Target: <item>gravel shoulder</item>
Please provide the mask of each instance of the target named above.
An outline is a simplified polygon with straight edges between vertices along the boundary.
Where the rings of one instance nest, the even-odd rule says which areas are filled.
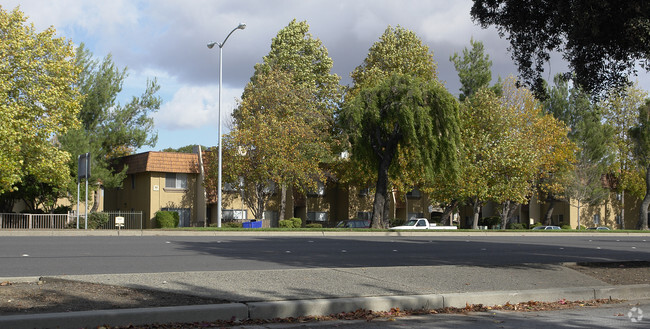
[[[0,315],[82,311],[106,309],[116,309],[150,307],[228,303],[233,301],[224,299],[203,297],[153,290],[137,289],[111,285],[82,282],[58,279],[47,279],[49,280],[28,283],[0,282]],[[616,263],[583,263],[564,265],[567,267],[612,285],[650,284],[650,262],[618,262]]]

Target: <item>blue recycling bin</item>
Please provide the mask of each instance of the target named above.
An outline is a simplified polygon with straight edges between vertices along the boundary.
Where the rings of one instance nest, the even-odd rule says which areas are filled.
[[[252,221],[243,222],[242,226],[244,227],[242,228],[262,228],[262,221],[260,220],[250,220]]]

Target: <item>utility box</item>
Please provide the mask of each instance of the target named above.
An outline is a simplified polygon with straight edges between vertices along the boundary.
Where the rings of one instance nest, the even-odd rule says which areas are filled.
[[[260,220],[253,220],[249,221],[243,222],[242,227],[245,228],[262,228],[262,221]]]

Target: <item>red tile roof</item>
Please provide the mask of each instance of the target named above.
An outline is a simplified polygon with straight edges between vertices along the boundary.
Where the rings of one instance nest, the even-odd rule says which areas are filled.
[[[123,165],[128,165],[127,174],[147,172],[184,173],[199,173],[198,155],[193,153],[156,152],[146,152],[120,158],[118,167],[123,168]]]

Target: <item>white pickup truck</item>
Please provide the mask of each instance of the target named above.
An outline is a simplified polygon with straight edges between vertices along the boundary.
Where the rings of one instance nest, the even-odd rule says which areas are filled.
[[[439,226],[435,223],[431,223],[425,218],[416,218],[410,220],[402,226],[391,227],[390,230],[412,230],[429,229],[446,230],[450,230],[457,229],[457,226]]]

